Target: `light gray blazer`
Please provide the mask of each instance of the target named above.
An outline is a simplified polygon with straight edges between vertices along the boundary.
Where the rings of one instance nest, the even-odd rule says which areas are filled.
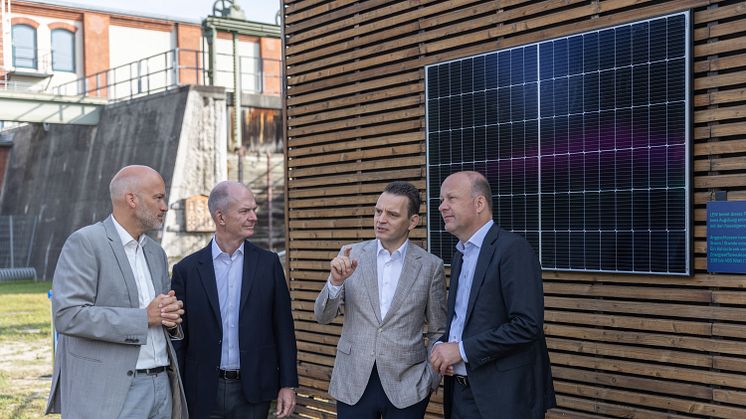
[[[317,321],[323,325],[331,322],[344,309],[344,320],[342,333],[338,343],[335,362],[328,393],[338,400],[351,405],[356,404],[361,398],[375,363],[384,390],[391,403],[399,409],[413,405],[422,400],[439,385],[440,377],[429,365],[428,356],[434,341],[445,332],[446,310],[446,294],[443,261],[410,242],[405,257],[400,278],[390,307],[385,318],[381,319],[377,278],[377,240],[352,244],[351,257],[358,260],[358,267],[344,283],[342,289],[336,299],[330,299],[326,284],[316,299],[314,313]],[[424,340],[425,333],[429,342],[427,346]]]
[[[56,352],[51,390],[46,413],[62,413],[63,418],[115,418],[119,415],[130,387],[141,345],[146,344],[148,327],[146,309],[140,309],[136,282],[111,216],[105,220],[74,232],[65,242],[54,274],[52,304],[55,326],[60,335]],[[156,294],[167,292],[170,286],[167,270],[167,260],[163,249],[153,239],[145,238],[144,253],[151,275]],[[172,388],[173,418],[188,418],[186,404],[175,355],[168,333],[164,327],[171,370],[169,374]]]

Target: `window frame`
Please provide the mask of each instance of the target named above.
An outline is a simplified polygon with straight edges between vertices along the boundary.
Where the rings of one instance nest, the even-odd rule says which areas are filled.
[[[54,71],[69,72],[76,73],[76,45],[75,32],[62,28],[55,28],[50,31],[51,60],[52,70]],[[71,68],[58,68],[58,64],[56,63],[55,56],[56,51],[54,41],[55,33],[61,33],[63,32],[70,35],[70,48],[71,64]]]
[[[12,57],[13,67],[18,68],[31,69],[38,70],[39,65],[38,54],[38,33],[35,27],[26,23],[18,23],[12,25],[11,29],[12,35]],[[32,57],[33,65],[31,66],[23,65],[19,65],[16,51],[18,47],[17,45],[16,28],[21,28],[19,27],[27,28],[31,30],[33,34],[33,59]],[[25,57],[20,57],[23,59],[29,59]]]

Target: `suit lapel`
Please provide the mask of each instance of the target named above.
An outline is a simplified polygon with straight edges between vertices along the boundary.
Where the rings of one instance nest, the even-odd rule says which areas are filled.
[[[253,284],[256,280],[255,276],[258,262],[258,252],[248,241],[244,241],[244,263],[242,277],[241,294],[239,310],[239,313],[242,313]]]
[[[103,223],[104,228],[112,250],[125,283],[128,293],[129,302],[131,307],[139,307],[139,295],[138,290],[132,270],[125,252],[119,235],[113,222],[112,216],[109,216]]]
[[[156,253],[154,247],[157,244],[151,240],[146,239],[147,246],[143,246],[144,251],[144,255],[150,274],[155,293],[156,296],[164,291],[164,285],[162,282],[162,278],[160,274],[163,270],[161,259],[159,254]]]
[[[396,290],[384,322],[391,317],[393,312],[395,312],[397,308],[401,306],[409,291],[419,276],[419,272],[422,266],[421,258],[422,256],[414,244],[410,242],[404,259],[401,273],[398,281]]]
[[[462,253],[457,250],[454,253],[451,264],[451,268],[447,308],[448,328],[450,328],[450,324],[453,318],[455,307],[456,294],[458,289],[458,279],[459,279],[462,261]]]
[[[362,270],[361,274],[362,285],[366,290],[377,320],[381,325],[382,319],[380,309],[380,300],[378,287],[377,270],[377,260],[376,256],[377,242],[373,240],[367,243],[361,250],[359,265]]]
[[[484,281],[486,275],[486,271],[496,249],[498,234],[498,229],[497,225],[493,225],[486,235],[481,248],[479,254],[471,287],[464,324],[468,324],[473,307],[478,294],[478,291]]]
[[[214,268],[212,257],[212,240],[205,249],[202,250],[198,260],[197,270],[214,315],[217,320],[218,325],[222,328],[222,321],[220,313],[219,299],[218,294]]]

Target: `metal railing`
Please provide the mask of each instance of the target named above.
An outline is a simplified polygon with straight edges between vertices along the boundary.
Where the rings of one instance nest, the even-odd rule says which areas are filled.
[[[171,89],[181,85],[190,84],[205,85],[209,84],[206,65],[209,61],[206,51],[177,48],[170,50],[65,83],[52,87],[52,93],[62,95],[105,97],[114,102],[131,99]],[[239,56],[239,71],[241,78],[241,92],[279,95],[280,71],[280,61],[257,57]],[[232,54],[216,54],[216,67],[213,72],[213,85],[224,86],[228,90],[233,90]]]
[[[53,70],[52,55],[52,51],[50,50],[34,49],[25,47],[13,46],[11,50],[13,55],[19,54],[16,58],[12,60],[13,64],[13,68],[17,71],[28,72],[32,72],[42,74],[51,74]],[[23,65],[25,61],[31,61],[30,65]]]
[[[0,279],[4,280],[26,278],[32,273],[33,268],[30,267],[32,251],[39,219],[38,215],[32,215],[14,216],[10,215],[8,216],[0,216],[0,269],[2,272]],[[32,274],[35,278],[35,269]]]

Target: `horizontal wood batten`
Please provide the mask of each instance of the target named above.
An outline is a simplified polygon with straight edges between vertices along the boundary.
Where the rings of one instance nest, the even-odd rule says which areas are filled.
[[[687,276],[544,271],[545,325],[559,405],[546,418],[648,417],[653,418],[746,418],[746,275],[707,274],[706,206],[717,190],[726,191],[730,200],[746,200],[746,2],[730,0],[602,0],[488,1],[466,0],[285,0],[285,51],[287,83],[287,263],[299,351],[301,383],[298,414],[319,418],[333,417],[335,402],[326,392],[344,316],[325,326],[314,322],[313,302],[328,278],[329,262],[343,245],[373,238],[372,209],[382,189],[392,180],[412,181],[425,199],[427,187],[425,116],[425,66],[450,60],[692,9],[691,220],[693,274]],[[425,203],[420,209],[421,222],[411,235],[415,244],[427,245],[427,220]],[[431,400],[427,417],[442,417],[441,394]]]

